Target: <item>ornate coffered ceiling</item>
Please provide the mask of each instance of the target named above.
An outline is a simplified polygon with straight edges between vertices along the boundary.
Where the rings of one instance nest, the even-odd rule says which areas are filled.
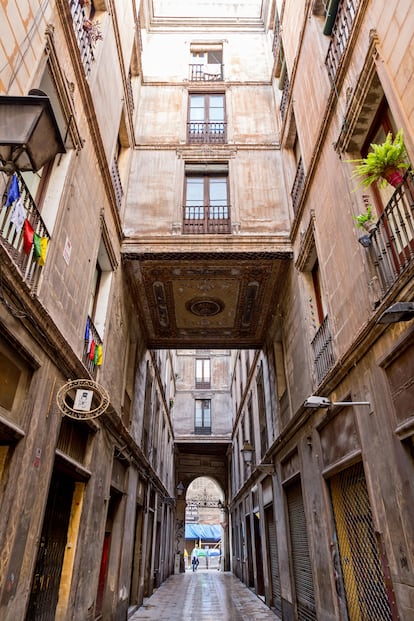
[[[251,252],[216,254],[206,252],[190,254],[175,252],[174,253],[153,255],[149,253],[124,256],[124,262],[130,278],[136,306],[145,326],[148,346],[152,348],[256,348],[262,344],[276,307],[290,253],[255,253]]]

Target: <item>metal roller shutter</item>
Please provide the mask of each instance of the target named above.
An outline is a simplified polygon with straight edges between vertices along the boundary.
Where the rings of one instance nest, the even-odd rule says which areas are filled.
[[[265,512],[265,516],[267,532],[267,538],[269,547],[270,563],[272,586],[272,605],[280,615],[282,613],[281,606],[281,597],[280,578],[276,527],[273,511],[273,506],[271,506],[266,508]]]
[[[330,489],[340,554],[340,558],[349,618],[358,620],[393,621],[399,618],[395,605],[395,599],[389,575],[384,576],[384,569],[389,573],[385,552],[381,553],[373,522],[368,492],[362,463],[358,463],[330,479]]]
[[[297,612],[299,621],[316,621],[317,619],[314,598],[314,592],[311,562],[309,553],[305,514],[300,481],[288,487],[286,493],[288,508],[292,556],[293,572],[295,585]]]

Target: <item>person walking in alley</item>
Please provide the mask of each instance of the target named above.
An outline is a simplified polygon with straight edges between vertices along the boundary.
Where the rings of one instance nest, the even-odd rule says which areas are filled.
[[[197,568],[199,564],[198,554],[199,550],[197,544],[196,544],[192,551],[191,556],[192,569],[194,572]]]

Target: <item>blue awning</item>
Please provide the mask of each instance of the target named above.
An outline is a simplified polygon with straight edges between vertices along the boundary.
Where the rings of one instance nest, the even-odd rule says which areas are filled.
[[[216,542],[220,540],[222,535],[222,531],[221,526],[217,525],[197,524],[185,524],[185,539],[204,540],[208,540]]]

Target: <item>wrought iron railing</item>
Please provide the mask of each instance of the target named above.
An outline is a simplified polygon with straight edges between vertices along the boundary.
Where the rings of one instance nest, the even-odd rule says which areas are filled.
[[[294,181],[292,186],[291,195],[293,209],[295,214],[296,214],[298,206],[300,202],[303,193],[305,182],[305,174],[302,159],[300,156],[298,164]]]
[[[111,176],[114,189],[115,193],[116,202],[118,210],[120,210],[122,205],[123,191],[122,184],[119,171],[118,162],[114,157],[111,168]]]
[[[223,80],[223,64],[213,64],[209,65],[197,64],[189,64],[189,79],[192,81],[218,81]]]
[[[282,119],[283,121],[286,113],[289,96],[290,84],[288,76],[287,71],[286,71],[284,76],[282,93],[280,105],[280,111]]]
[[[211,435],[212,432],[211,427],[204,426],[202,427],[195,427],[194,432],[195,435]]]
[[[394,192],[379,219],[374,229],[362,239],[370,254],[380,285],[382,295],[385,295],[407,268],[413,263],[414,257],[414,174],[408,173],[405,177],[404,181]]]
[[[129,71],[129,72],[126,79],[126,83],[128,102],[129,106],[131,110],[134,110],[134,99],[133,95],[132,78],[131,71]]]
[[[272,49],[273,55],[276,60],[279,56],[280,50],[281,37],[280,36],[280,27],[278,15],[277,14],[276,18],[274,31]]]
[[[40,262],[36,252],[36,247],[27,241],[27,229],[25,241],[25,225],[22,220],[23,216],[27,219],[30,230],[37,234],[41,239],[46,240],[46,249],[50,236],[33,199],[27,187],[21,174],[17,171],[16,176],[20,197],[6,207],[7,198],[13,178],[2,174],[0,179],[2,196],[0,214],[0,242],[6,250],[19,270],[23,279],[32,290],[36,289],[44,260]],[[17,208],[21,214],[20,223],[17,217]]]
[[[316,333],[312,341],[312,346],[314,357],[314,366],[318,383],[320,383],[335,364],[335,359],[332,344],[332,337],[328,317],[326,316]]]
[[[195,388],[198,389],[210,389],[211,387],[211,381],[209,380],[197,380],[196,378],[195,384]]]
[[[196,122],[192,121],[192,122],[187,123],[187,142],[193,144],[224,144],[226,141],[226,123],[222,122]]]
[[[85,333],[83,356],[82,359],[83,363],[88,370],[92,377],[96,377],[98,367],[102,365],[102,341],[95,326],[94,325],[91,318],[88,315],[87,321],[87,325]]]
[[[227,234],[231,232],[230,209],[230,205],[210,206],[196,205],[198,206],[183,206],[183,234]]]
[[[86,76],[88,76],[91,70],[92,64],[94,60],[94,56],[91,38],[88,32],[85,28],[85,24],[89,19],[79,1],[80,0],[69,0],[70,8],[72,16],[73,26]]]
[[[331,83],[334,83],[338,68],[348,42],[351,32],[356,13],[360,0],[340,0],[334,25],[332,29],[331,40],[325,62]]]

